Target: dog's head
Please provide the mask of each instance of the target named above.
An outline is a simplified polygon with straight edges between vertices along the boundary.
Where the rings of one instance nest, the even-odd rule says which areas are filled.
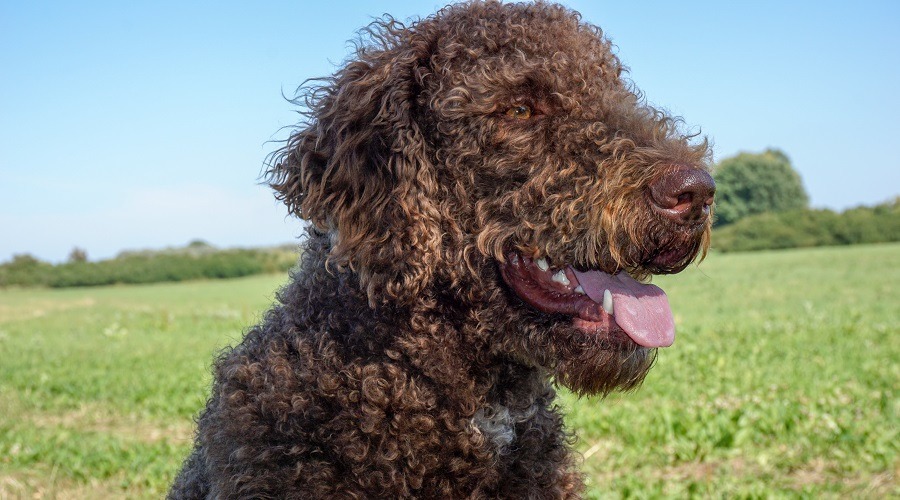
[[[581,22],[577,14],[555,4],[508,4],[478,2],[453,6],[407,27],[392,20],[376,23],[368,31],[370,42],[357,51],[356,57],[321,85],[306,90],[307,120],[274,157],[268,179],[294,214],[310,221],[314,232],[331,236],[330,262],[356,272],[371,304],[407,305],[444,295],[471,304],[493,350],[553,370],[561,381],[579,392],[600,392],[637,386],[652,363],[655,349],[672,343],[675,329],[664,292],[643,282],[652,274],[679,272],[707,248],[714,183],[707,172],[707,146],[682,133],[676,120],[647,105],[623,76],[623,68],[598,28]]]

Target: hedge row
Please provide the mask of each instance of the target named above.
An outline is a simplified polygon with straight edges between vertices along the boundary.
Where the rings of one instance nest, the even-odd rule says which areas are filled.
[[[773,213],[766,213],[747,217],[727,226],[715,229],[713,233],[712,247],[723,252],[855,244],[893,242],[900,241],[900,199],[873,207],[861,207],[838,213],[828,210],[814,210],[804,209]]]
[[[270,272],[283,272],[289,269],[296,263],[297,253],[280,250],[241,250],[225,250],[201,254],[182,253],[128,254],[112,259],[95,262],[71,262],[55,265],[40,261],[28,255],[17,256],[10,262],[0,265],[0,286],[37,286],[64,287],[146,283],[198,279],[230,278]]]

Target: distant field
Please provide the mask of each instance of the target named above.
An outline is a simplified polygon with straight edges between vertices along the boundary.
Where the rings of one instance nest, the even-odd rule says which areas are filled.
[[[662,351],[643,388],[634,394],[611,396],[604,401],[563,396],[571,429],[577,434],[592,497],[883,497],[900,495],[898,446],[900,370],[900,244],[712,255],[703,263],[678,276],[656,279],[669,294],[679,330],[675,346]],[[238,341],[244,328],[256,322],[285,276],[260,276],[232,280],[82,289],[0,291],[0,498],[160,498],[190,447],[192,417],[204,403],[209,381],[208,366],[216,349]]]

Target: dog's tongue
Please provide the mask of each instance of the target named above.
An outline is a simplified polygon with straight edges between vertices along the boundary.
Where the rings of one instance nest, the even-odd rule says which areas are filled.
[[[666,294],[657,286],[640,283],[624,272],[613,275],[599,271],[581,272],[572,268],[575,275],[586,294],[595,302],[602,304],[605,290],[609,290],[613,299],[613,319],[636,343],[646,347],[668,347],[674,342],[675,329],[673,317]]]

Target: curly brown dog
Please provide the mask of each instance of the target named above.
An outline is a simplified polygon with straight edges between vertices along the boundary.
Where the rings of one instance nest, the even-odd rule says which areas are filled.
[[[211,398],[199,418],[195,447],[169,494],[173,498],[463,498],[577,498],[583,486],[551,385],[555,380],[582,394],[637,387],[653,363],[656,348],[672,344],[675,330],[665,293],[645,281],[653,274],[679,272],[707,248],[714,183],[707,172],[707,145],[682,132],[678,121],[647,105],[623,77],[623,68],[599,28],[581,22],[578,14],[558,5],[476,2],[451,6],[407,27],[389,18],[369,28],[369,41],[337,74],[305,92],[306,119],[270,163],[268,179],[292,213],[311,222],[300,266],[263,322],[216,361]]]

